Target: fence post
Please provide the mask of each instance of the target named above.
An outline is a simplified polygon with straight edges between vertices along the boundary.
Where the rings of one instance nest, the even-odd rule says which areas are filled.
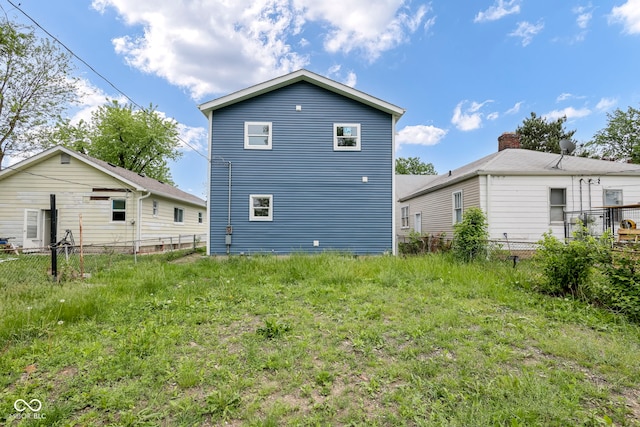
[[[57,241],[57,222],[56,199],[56,194],[50,194],[50,204],[51,218],[50,225],[51,257],[51,265],[52,275],[54,279],[57,279],[57,249],[56,245]]]

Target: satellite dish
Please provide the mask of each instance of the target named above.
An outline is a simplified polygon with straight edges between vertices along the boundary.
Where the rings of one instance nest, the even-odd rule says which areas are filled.
[[[559,141],[559,145],[563,154],[568,153],[566,154],[570,154],[575,150],[576,146],[571,140],[567,139],[563,139]]]

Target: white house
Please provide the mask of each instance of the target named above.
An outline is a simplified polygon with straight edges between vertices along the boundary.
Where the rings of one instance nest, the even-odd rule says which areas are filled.
[[[517,133],[505,133],[499,137],[499,148],[497,152],[432,179],[420,188],[407,192],[398,188],[399,199],[396,208],[398,217],[397,232],[399,236],[406,236],[413,230],[431,234],[445,233],[449,236],[453,236],[453,225],[461,220],[464,210],[472,206],[480,207],[486,214],[490,239],[504,239],[506,233],[510,240],[526,242],[537,242],[545,232],[551,231],[558,238],[565,238],[565,213],[588,211],[606,206],[632,205],[640,203],[640,165],[585,158],[520,149]]]
[[[179,236],[198,235],[206,239],[207,225],[206,204],[204,200],[170,185],[60,146],[56,146],[0,171],[0,237],[13,237],[11,243],[26,250],[37,250],[51,245],[51,195],[55,195],[55,204],[57,215],[57,234],[59,239],[68,228],[79,243],[81,225],[83,245],[111,245],[118,244],[141,250],[150,250],[139,246],[152,246],[176,244]],[[162,240],[175,235],[176,240],[166,241]]]

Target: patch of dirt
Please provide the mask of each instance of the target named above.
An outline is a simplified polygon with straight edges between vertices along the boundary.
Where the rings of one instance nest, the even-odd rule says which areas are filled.
[[[179,258],[169,261],[169,263],[174,264],[184,264],[193,263],[205,257],[202,254],[198,253],[192,253],[180,258]]]

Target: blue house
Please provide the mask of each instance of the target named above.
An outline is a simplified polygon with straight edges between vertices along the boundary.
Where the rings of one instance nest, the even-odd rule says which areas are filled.
[[[198,107],[209,120],[210,139],[209,254],[233,254],[344,251],[356,254],[377,254],[395,251],[394,214],[394,150],[396,122],[404,113],[403,109],[357,90],[306,70],[300,70],[202,104]]]

